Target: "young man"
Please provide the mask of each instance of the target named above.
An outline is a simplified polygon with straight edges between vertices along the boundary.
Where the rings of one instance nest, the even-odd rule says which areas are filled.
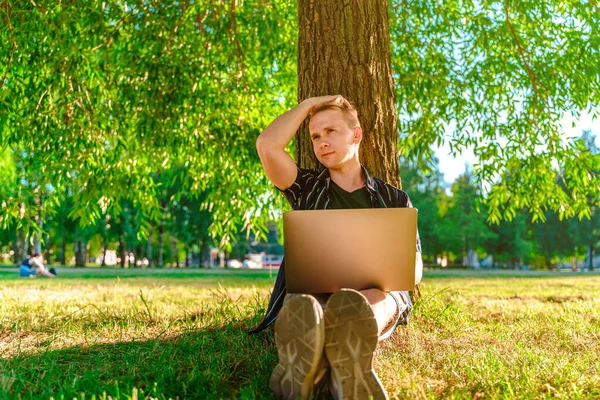
[[[387,395],[372,367],[373,353],[378,342],[390,336],[398,324],[405,324],[412,304],[407,292],[384,292],[376,288],[360,291],[344,289],[332,294],[286,294],[284,264],[282,263],[264,320],[252,333],[262,330],[275,321],[275,339],[280,360],[271,377],[271,388],[277,398],[294,399],[311,397],[316,382],[326,382],[327,371],[331,372],[330,390],[336,399],[386,399]],[[411,207],[411,203],[406,193],[370,175],[359,161],[359,147],[363,134],[356,110],[343,96],[325,96],[307,99],[272,122],[257,139],[257,150],[266,174],[272,182],[286,197],[294,210],[362,208]],[[285,149],[300,125],[310,114],[309,131],[316,157],[325,168],[322,172],[300,169]],[[420,279],[422,268],[419,242],[417,237],[417,275]]]

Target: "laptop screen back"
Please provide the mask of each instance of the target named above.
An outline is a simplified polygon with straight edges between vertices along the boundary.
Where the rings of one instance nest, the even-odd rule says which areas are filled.
[[[384,291],[401,290],[413,290],[415,285],[415,271],[417,220],[417,208],[388,208],[386,209],[360,209],[291,211],[284,213],[285,267],[287,291],[291,293],[331,293],[342,288],[352,288],[358,290],[377,288]]]

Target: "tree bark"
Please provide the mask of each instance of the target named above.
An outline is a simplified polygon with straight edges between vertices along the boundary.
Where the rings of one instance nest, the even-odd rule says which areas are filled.
[[[146,257],[148,261],[149,266],[154,265],[152,258],[153,256],[152,236],[152,229],[149,229],[148,234],[148,238],[146,252]]]
[[[200,267],[204,267],[205,266],[204,264],[205,256],[207,252],[208,248],[208,239],[207,241],[206,239],[201,241],[199,255],[199,262],[198,266]]]
[[[75,263],[76,267],[85,267],[86,263],[86,256],[87,250],[86,252],[87,245],[86,241],[81,239],[76,239],[74,248],[75,254]]]
[[[161,205],[163,209],[163,213],[161,222],[159,227],[158,242],[157,244],[158,248],[158,254],[157,267],[164,267],[163,254],[163,250],[164,236],[167,214],[168,212],[166,200],[162,200]]]
[[[299,4],[299,54],[298,59],[299,101],[315,96],[340,94],[352,102],[357,108],[363,132],[363,138],[360,148],[360,161],[371,174],[393,185],[400,187],[397,144],[398,136],[396,121],[395,96],[391,65],[391,48],[389,28],[388,1],[373,0],[341,2],[336,0],[324,0],[320,1],[302,0]],[[316,159],[308,133],[308,122],[304,121],[296,136],[297,158],[300,167],[318,169],[323,168]]]
[[[67,236],[66,229],[63,228],[62,233],[61,247],[60,256],[60,264],[64,266],[65,264],[66,266],[66,250]]]
[[[86,241],[85,246],[85,262],[86,264],[90,263],[90,251],[91,247],[90,243]]]
[[[101,267],[105,267],[106,265],[107,246],[107,244],[106,235],[103,236],[102,249],[103,254],[102,256],[102,260]]]
[[[119,234],[119,247],[118,247],[120,262],[120,266],[125,269],[126,261],[126,254],[123,236],[123,234]]]
[[[171,263],[173,267],[179,267],[178,248],[177,243],[177,239],[175,235],[171,235]]]
[[[33,234],[33,244],[34,252],[40,254],[42,254],[42,246],[41,241],[40,232],[36,232],[34,233]],[[43,223],[39,217],[36,217],[36,223],[38,226],[41,231],[43,228]]]
[[[595,239],[594,234],[594,223],[595,211],[592,211],[592,214],[589,221],[590,231],[588,247],[588,257],[589,255],[588,264],[588,269],[590,272],[594,270],[594,243]]]
[[[51,245],[50,236],[48,232],[46,232],[44,236],[44,244],[45,255],[44,257],[47,263],[50,264],[51,262]]]
[[[23,230],[18,227],[15,232],[15,239],[13,247],[13,260],[14,264],[19,265],[24,260],[26,255],[23,251],[24,247],[24,242],[25,242]]]
[[[29,243],[30,239],[29,237],[25,237],[25,239],[23,243],[23,251],[22,249],[23,258],[28,258],[29,256]]]

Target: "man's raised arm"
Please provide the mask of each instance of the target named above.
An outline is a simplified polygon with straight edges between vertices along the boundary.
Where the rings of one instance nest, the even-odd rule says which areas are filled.
[[[297,167],[293,159],[285,150],[285,148],[295,134],[300,125],[308,115],[311,108],[316,105],[336,101],[341,96],[323,96],[310,98],[305,100],[292,109],[276,118],[258,137],[256,143],[256,147],[265,172],[267,176],[275,186],[282,190],[289,188],[295,181],[297,173]]]

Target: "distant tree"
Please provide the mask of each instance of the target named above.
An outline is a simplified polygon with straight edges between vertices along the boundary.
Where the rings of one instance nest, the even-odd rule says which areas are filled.
[[[212,222],[211,212],[206,209],[203,195],[197,198],[192,198],[182,195],[178,201],[174,204],[172,211],[176,216],[174,220],[176,224],[172,226],[170,232],[176,235],[178,241],[183,247],[185,254],[186,265],[196,263],[200,266],[212,240],[209,235],[209,227]]]
[[[572,255],[578,240],[572,236],[572,232],[569,228],[568,222],[561,220],[556,213],[548,211],[544,217],[545,223],[533,224],[533,236],[537,249],[538,254],[544,257],[546,267],[553,267],[555,261],[559,258]]]
[[[531,257],[533,244],[530,237],[529,230],[529,225],[527,222],[527,217],[523,212],[519,212],[511,221],[503,221],[498,224],[493,224],[489,225],[490,230],[495,234],[487,239],[484,245],[485,250],[488,254],[493,256],[494,262],[498,262],[509,265],[516,268],[524,263],[528,263]]]
[[[0,151],[0,251],[6,250],[8,252],[9,248],[14,245],[17,239],[16,220],[7,218],[5,214],[7,212],[8,204],[17,193],[17,179],[16,170],[12,154],[7,148],[3,151]]]
[[[424,260],[435,263],[438,257],[446,250],[445,245],[445,238],[442,232],[442,227],[443,223],[440,217],[440,211],[437,204],[440,202],[440,197],[445,196],[445,186],[443,176],[439,169],[437,158],[430,159],[430,168],[424,170],[420,168],[419,164],[412,160],[407,159],[403,157],[400,162],[400,169],[402,172],[402,186],[409,194],[414,207],[418,209],[418,220],[419,232]]]
[[[588,195],[588,202],[590,206],[590,212],[587,220],[582,221],[578,230],[581,238],[581,244],[587,247],[587,259],[588,263],[587,267],[591,271],[599,266],[594,266],[594,259],[596,254],[600,253],[600,190],[597,190],[596,196]],[[594,174],[600,174],[600,148],[596,143],[598,139],[589,129],[582,133],[582,141],[583,147],[591,153],[595,159]]]
[[[489,227],[486,222],[486,216],[478,211],[479,194],[479,190],[475,184],[474,176],[468,167],[464,174],[459,176],[452,186],[452,197],[450,201],[450,207],[444,217],[451,225],[452,232],[446,232],[449,240],[450,249],[456,254],[462,254],[464,264],[468,258],[469,250],[483,250],[486,242],[493,239],[496,235]]]

